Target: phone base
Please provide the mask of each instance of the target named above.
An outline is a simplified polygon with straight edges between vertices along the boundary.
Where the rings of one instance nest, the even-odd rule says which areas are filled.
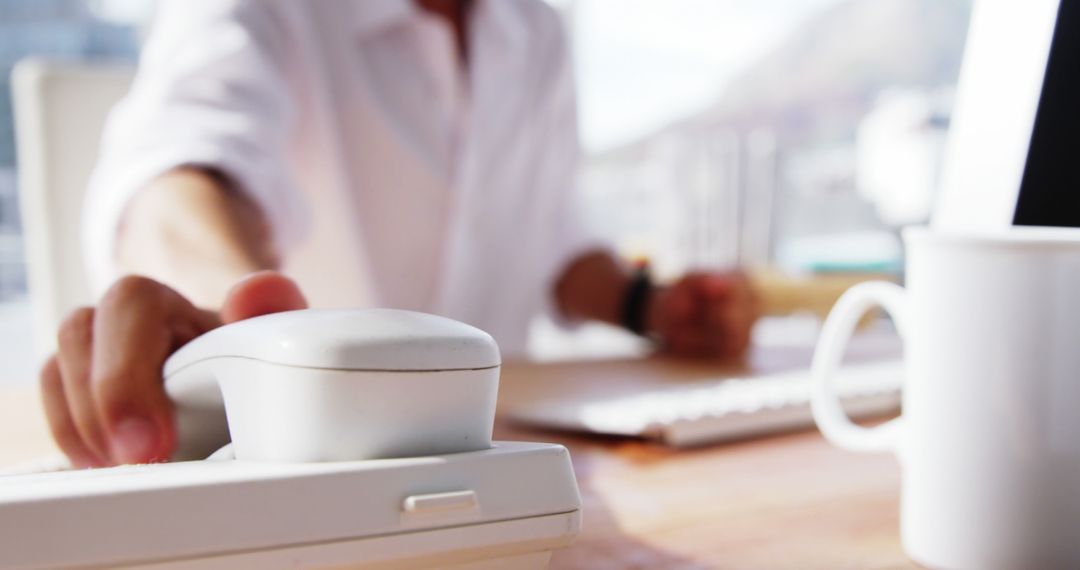
[[[374,537],[323,544],[280,548],[146,564],[140,566],[149,570],[231,570],[239,568],[363,568],[485,570],[542,570],[547,568],[553,551],[569,545],[576,536],[567,529],[580,528],[580,512],[570,513],[450,529],[440,529],[387,537]]]
[[[0,566],[7,568],[69,567],[133,565],[154,568],[257,568],[336,567],[421,568],[434,566],[458,568],[544,568],[552,550],[568,545],[579,531],[581,502],[567,450],[560,445],[497,441],[491,449],[439,456],[347,462],[293,464],[232,461],[198,461],[4,477],[0,490],[0,528],[5,528]]]

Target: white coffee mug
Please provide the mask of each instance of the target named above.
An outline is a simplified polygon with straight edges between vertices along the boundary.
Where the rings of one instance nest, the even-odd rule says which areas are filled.
[[[888,282],[861,283],[844,294],[826,320],[813,362],[813,413],[821,430],[830,442],[853,451],[895,451],[902,467],[901,532],[905,552],[915,561],[934,568],[1080,568],[1080,228],[1013,228],[992,234],[960,235],[913,227],[903,233],[907,253],[906,289]],[[831,381],[859,316],[878,305],[891,314],[905,345],[905,379],[902,417],[871,428],[856,426],[843,413]]]

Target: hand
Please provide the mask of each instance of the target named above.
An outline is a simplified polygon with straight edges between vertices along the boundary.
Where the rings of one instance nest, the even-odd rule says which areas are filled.
[[[720,274],[695,273],[685,276],[672,286],[654,291],[648,310],[648,329],[659,336],[664,347],[675,354],[733,359],[743,356],[750,345],[751,330],[758,313],[758,299],[744,274],[733,272]]]
[[[112,286],[96,308],[85,307],[72,312],[60,327],[58,353],[48,360],[41,373],[41,387],[45,410],[54,439],[76,468],[168,460],[176,445],[176,433],[172,410],[162,382],[162,366],[169,355],[194,338],[222,324],[270,313],[307,307],[305,299],[294,282],[273,271],[254,273],[232,287],[219,314],[199,309],[174,290],[147,277],[123,277]]]

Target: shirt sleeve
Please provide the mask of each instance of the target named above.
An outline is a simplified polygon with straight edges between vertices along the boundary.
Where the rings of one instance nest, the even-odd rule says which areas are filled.
[[[544,51],[545,95],[540,103],[542,123],[547,132],[544,148],[541,189],[552,196],[552,206],[547,212],[550,231],[548,253],[542,265],[542,281],[545,285],[545,312],[559,325],[567,327],[577,324],[574,320],[567,319],[558,308],[554,294],[556,283],[570,262],[587,252],[611,249],[610,245],[588,226],[579,187],[579,173],[581,153],[578,131],[577,101],[573,67],[566,33],[557,13],[545,6],[548,24]]]
[[[287,159],[289,133],[293,115],[293,97],[288,84],[286,36],[270,2],[246,0],[165,0],[159,3],[155,22],[141,56],[138,71],[130,92],[111,112],[106,123],[99,160],[88,186],[83,215],[84,252],[92,286],[100,294],[118,275],[115,257],[116,238],[125,208],[138,191],[157,176],[183,165],[205,166],[221,172],[260,207],[269,222],[277,249],[282,253],[304,233],[308,221],[307,204],[293,182]]]

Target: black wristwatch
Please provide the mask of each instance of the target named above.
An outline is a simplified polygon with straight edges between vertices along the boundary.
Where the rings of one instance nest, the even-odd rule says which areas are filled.
[[[650,299],[653,291],[653,287],[647,262],[638,262],[635,267],[631,280],[625,291],[622,304],[621,322],[624,327],[637,335],[646,336],[648,332],[646,319]]]

